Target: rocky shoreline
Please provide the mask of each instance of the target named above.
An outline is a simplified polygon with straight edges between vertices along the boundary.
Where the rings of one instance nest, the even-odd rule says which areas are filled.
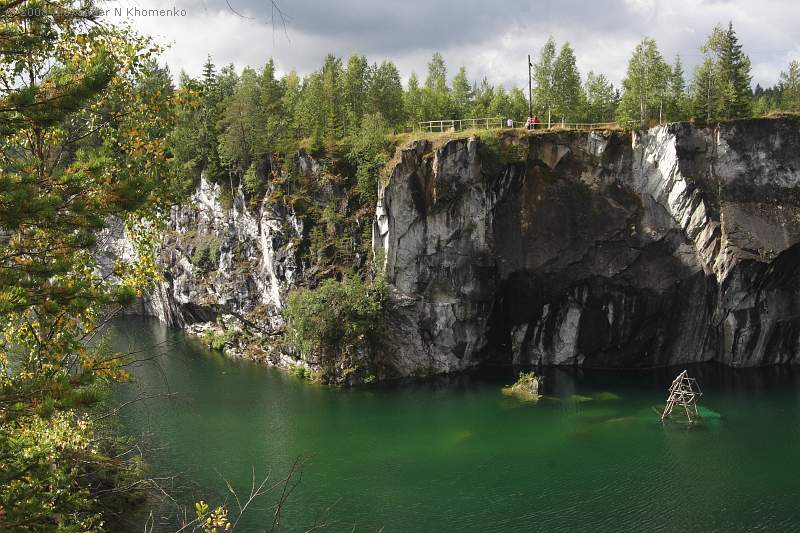
[[[158,258],[165,280],[130,311],[155,316],[167,324],[185,328],[235,357],[245,357],[287,369],[302,367],[318,373],[319,364],[293,355],[281,336],[284,326],[282,312],[289,290],[311,286],[338,271],[310,247],[309,205],[355,213],[332,230],[353,253],[345,256],[356,272],[370,267],[364,249],[372,226],[372,256],[381,258],[390,288],[384,345],[366,361],[378,379],[456,372],[484,364],[561,365],[614,368],[666,366],[711,360],[736,367],[800,362],[800,119],[782,118],[737,121],[704,128],[682,123],[633,132],[550,132],[543,134],[496,134],[437,142],[418,140],[398,151],[377,199],[374,220],[348,205],[347,188],[329,175],[331,167],[305,154],[298,154],[295,174],[272,175],[266,195],[255,203],[238,187],[228,208],[222,205],[221,185],[203,179],[184,205],[173,207]],[[275,181],[290,183],[293,178],[316,184],[313,194],[276,201]]]

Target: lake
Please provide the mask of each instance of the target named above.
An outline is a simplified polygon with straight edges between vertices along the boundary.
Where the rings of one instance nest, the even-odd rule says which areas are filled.
[[[737,370],[707,364],[688,368],[705,392],[701,402],[708,416],[701,427],[661,423],[655,409],[663,407],[670,382],[681,369],[635,372],[546,369],[542,391],[547,397],[535,405],[502,395],[500,389],[516,379],[512,369],[491,369],[472,374],[348,391],[309,384],[273,369],[225,358],[184,333],[149,319],[126,318],[113,324],[116,347],[141,351],[143,361],[132,370],[137,381],[121,386],[117,394],[122,401],[143,394],[173,393],[136,403],[123,411],[122,428],[135,438],[145,434],[154,477],[177,476],[175,495],[184,503],[202,498],[216,505],[225,498],[225,478],[243,494],[249,491],[253,470],[259,478],[271,469],[273,481],[284,475],[297,457],[306,457],[301,479],[283,509],[282,524],[286,531],[305,531],[322,519],[331,531],[649,531],[798,531],[800,524],[800,370],[789,367]],[[242,531],[270,531],[276,494],[250,508],[238,528]],[[155,531],[175,531],[166,518],[169,506],[157,507]],[[131,515],[131,531],[142,531],[143,517]]]

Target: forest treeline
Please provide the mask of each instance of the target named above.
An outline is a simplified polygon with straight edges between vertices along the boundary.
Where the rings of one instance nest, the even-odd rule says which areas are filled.
[[[186,173],[196,176],[204,170],[211,178],[226,169],[243,175],[255,161],[269,153],[293,151],[300,145],[313,151],[333,148],[367,131],[405,131],[414,128],[420,121],[477,117],[502,117],[522,121],[528,116],[528,92],[518,87],[508,90],[502,85],[493,86],[487,79],[472,82],[463,66],[450,79],[443,55],[434,52],[423,80],[412,72],[405,86],[393,61],[370,64],[365,56],[353,53],[346,62],[329,53],[321,67],[303,78],[293,71],[279,78],[274,61],[270,60],[259,70],[248,68],[237,74],[233,66],[217,68],[209,58],[200,77],[180,76],[177,91],[192,95],[178,112],[177,125],[170,139],[175,155]],[[775,110],[800,111],[800,62],[791,62],[772,88],[751,87],[751,64],[739,41],[732,24],[715,27],[701,47],[704,59],[688,77],[679,55],[670,63],[663,57],[654,38],[644,38],[633,51],[621,87],[615,87],[603,73],[588,72],[584,78],[578,70],[575,52],[567,41],[559,46],[551,37],[545,42],[532,66],[533,90],[533,112],[544,122],[628,122],[696,120],[706,122],[764,115]]]
[[[354,55],[346,62],[329,54],[320,69],[302,78],[293,72],[280,77],[272,60],[258,70],[215,66],[210,60],[199,78],[181,75],[176,86],[168,70],[159,65],[161,47],[130,30],[105,23],[99,3],[92,0],[11,0],[0,3],[0,376],[0,531],[104,532],[122,530],[149,487],[162,492],[158,479],[149,477],[140,442],[119,436],[115,423],[120,407],[109,394],[115,384],[128,380],[130,366],[143,363],[143,355],[116,350],[104,337],[108,320],[161,280],[155,254],[170,207],[185,200],[186,186],[203,176],[229,184],[228,195],[238,182],[253,199],[267,194],[265,182],[272,179],[270,199],[290,204],[305,216],[309,255],[322,258],[341,241],[351,247],[352,226],[368,233],[370,225],[356,224],[374,210],[378,170],[385,163],[387,133],[406,130],[421,120],[493,115],[522,119],[528,114],[524,91],[470,81],[462,67],[448,84],[447,68],[440,54],[434,54],[423,82],[412,74],[404,87],[394,63],[370,64],[364,56]],[[534,65],[536,113],[570,121],[677,119],[719,120],[763,114],[774,109],[800,111],[800,67],[793,61],[773,88],[750,90],[750,64],[731,27],[714,29],[703,48],[705,59],[687,83],[680,62],[667,65],[653,40],[644,39],[633,53],[623,87],[615,89],[601,73],[580,77],[571,46],[547,41]],[[339,287],[329,284],[304,300],[296,299],[294,321],[305,336],[329,333],[333,319],[359,323],[353,332],[371,331],[381,290],[352,281]],[[313,204],[314,183],[287,183],[278,172],[269,172],[275,158],[301,148],[341,156],[348,169],[345,210]],[[227,507],[199,503],[183,516],[182,530],[228,530]],[[136,252],[101,262],[97,252],[113,221],[124,223]],[[322,304],[346,297],[352,304],[329,316]],[[303,320],[312,314],[327,320]]]

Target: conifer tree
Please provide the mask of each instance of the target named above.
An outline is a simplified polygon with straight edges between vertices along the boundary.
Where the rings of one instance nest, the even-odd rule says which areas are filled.
[[[667,118],[671,121],[687,120],[689,112],[689,105],[684,76],[683,66],[679,55],[678,54],[670,71],[669,82],[669,104],[667,108]]]
[[[333,151],[337,143],[344,135],[344,122],[345,122],[342,90],[343,72],[341,59],[337,58],[332,54],[328,54],[325,58],[321,72],[321,92],[322,99],[320,103],[322,111],[322,124],[323,140],[325,147],[329,152]]]
[[[752,92],[750,85],[750,59],[743,53],[731,23],[726,30],[719,26],[715,27],[701,50],[705,56],[704,60],[696,70],[692,84],[692,94],[693,108],[698,117],[707,120],[721,120],[751,116]]]
[[[744,52],[730,21],[728,27],[724,34],[724,40],[719,59],[721,68],[730,86],[731,99],[726,108],[726,118],[739,118],[751,116],[752,93],[751,80],[751,61]]]
[[[156,274],[143,248],[139,259],[106,266],[99,264],[96,251],[99,234],[114,220],[127,223],[133,241],[146,246],[145,233],[134,229],[143,216],[152,221],[157,211],[169,205],[171,177],[163,134],[171,125],[171,112],[160,107],[172,100],[171,85],[151,60],[160,49],[132,32],[102,24],[100,9],[91,1],[9,1],[0,4],[0,126],[3,148],[0,152],[0,458],[0,531],[83,531],[99,529],[108,515],[124,513],[119,498],[101,495],[125,490],[114,485],[120,459],[107,457],[88,419],[78,419],[97,402],[97,392],[104,384],[125,378],[124,358],[91,342],[111,310],[130,303]]]
[[[236,87],[234,94],[223,102],[224,111],[219,124],[220,130],[219,150],[223,161],[240,175],[250,166],[255,155],[255,143],[262,127],[258,111],[260,99],[260,92],[258,76],[252,68],[245,68]]]
[[[717,79],[718,72],[712,59],[707,58],[695,69],[691,89],[691,99],[692,113],[695,118],[709,122],[714,118],[718,116],[718,104],[719,100],[718,89],[719,85]]]

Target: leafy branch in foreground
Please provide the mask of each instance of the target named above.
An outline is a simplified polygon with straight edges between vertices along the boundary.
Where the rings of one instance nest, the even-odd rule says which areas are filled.
[[[168,199],[171,182],[164,135],[171,127],[170,88],[159,80],[153,58],[160,48],[129,30],[106,26],[99,21],[100,12],[92,0],[31,0],[0,5],[0,131],[0,410],[0,531],[105,531],[126,502],[114,488],[139,467],[115,457],[116,440],[87,415],[104,396],[110,383],[126,379],[125,359],[98,339],[98,331],[117,307],[130,303],[156,272],[146,252],[127,262],[120,261],[105,270],[97,263],[96,241],[112,220],[124,220],[134,234],[139,227],[140,252],[147,251],[147,223],[138,222],[145,218],[156,220],[160,208]]]

